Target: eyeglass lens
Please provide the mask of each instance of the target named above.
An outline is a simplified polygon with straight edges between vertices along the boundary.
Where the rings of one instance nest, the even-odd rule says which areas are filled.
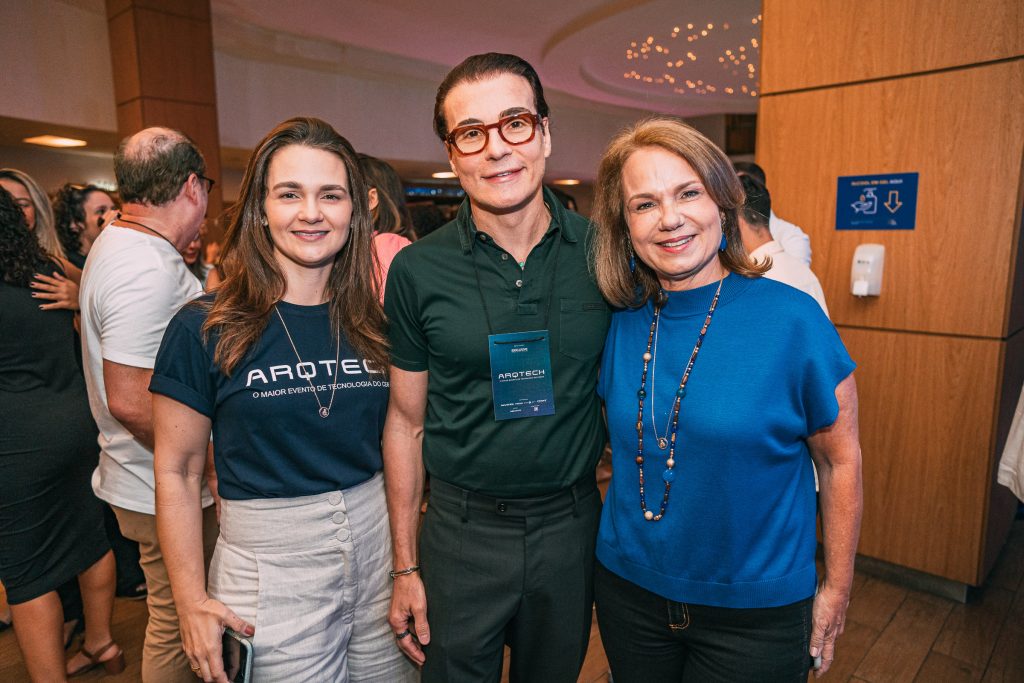
[[[467,154],[476,153],[484,149],[487,143],[487,130],[496,127],[500,136],[508,144],[517,145],[526,143],[533,137],[535,126],[533,115],[526,113],[503,118],[494,124],[464,126],[453,130],[452,141],[460,153]]]

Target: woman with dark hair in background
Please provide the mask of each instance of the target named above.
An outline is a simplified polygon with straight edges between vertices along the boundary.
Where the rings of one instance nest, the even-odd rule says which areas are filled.
[[[365,154],[358,154],[359,164],[367,183],[369,202],[374,228],[373,244],[376,263],[376,278],[380,301],[383,302],[384,290],[390,265],[397,253],[416,239],[411,215],[404,200],[404,193],[401,181],[394,169],[384,161]]]
[[[124,654],[111,638],[110,625],[115,585],[115,564],[105,533],[102,506],[91,490],[91,478],[97,456],[96,428],[89,409],[85,384],[74,355],[73,313],[66,310],[41,312],[29,286],[35,273],[60,273],[60,263],[42,249],[10,193],[0,188],[0,410],[5,424],[0,441],[0,573],[12,610],[15,632],[31,678],[36,681],[57,681],[101,665],[111,674],[124,669]],[[65,665],[61,632],[62,608],[55,589],[77,575],[88,622],[81,652]]]
[[[416,680],[415,667],[400,653],[386,617],[390,596],[391,547],[382,476],[381,438],[388,397],[388,353],[383,310],[375,293],[368,194],[352,146],[320,119],[298,118],[281,123],[258,145],[249,163],[223,247],[226,278],[216,291],[183,308],[170,322],[157,357],[151,387],[154,411],[157,524],[180,620],[183,646],[197,674],[206,681],[225,681],[221,639],[225,626],[252,638],[254,675],[260,680],[281,681],[289,679],[393,683]],[[220,533],[206,586],[200,540],[200,486],[211,430],[221,504]]]
[[[79,269],[84,268],[85,261],[93,243],[99,235],[104,225],[105,218],[110,211],[116,208],[116,204],[109,194],[95,185],[79,185],[67,183],[58,190],[53,202],[53,208],[56,230],[68,259]]]

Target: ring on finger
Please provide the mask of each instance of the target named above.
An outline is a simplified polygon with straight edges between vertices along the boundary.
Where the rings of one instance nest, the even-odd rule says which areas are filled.
[[[401,640],[411,635],[411,632],[407,629],[402,631],[395,634],[396,640]]]

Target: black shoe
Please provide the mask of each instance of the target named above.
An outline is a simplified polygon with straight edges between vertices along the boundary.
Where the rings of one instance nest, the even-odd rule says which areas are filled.
[[[147,584],[143,582],[133,586],[129,586],[125,588],[121,588],[116,591],[116,597],[132,600],[138,600],[145,599],[148,594]]]

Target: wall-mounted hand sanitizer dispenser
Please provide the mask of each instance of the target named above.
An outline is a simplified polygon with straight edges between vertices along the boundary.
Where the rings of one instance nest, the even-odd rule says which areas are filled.
[[[854,254],[851,274],[852,288],[852,294],[856,296],[880,296],[885,252],[884,246],[879,244],[862,244],[857,247]]]

